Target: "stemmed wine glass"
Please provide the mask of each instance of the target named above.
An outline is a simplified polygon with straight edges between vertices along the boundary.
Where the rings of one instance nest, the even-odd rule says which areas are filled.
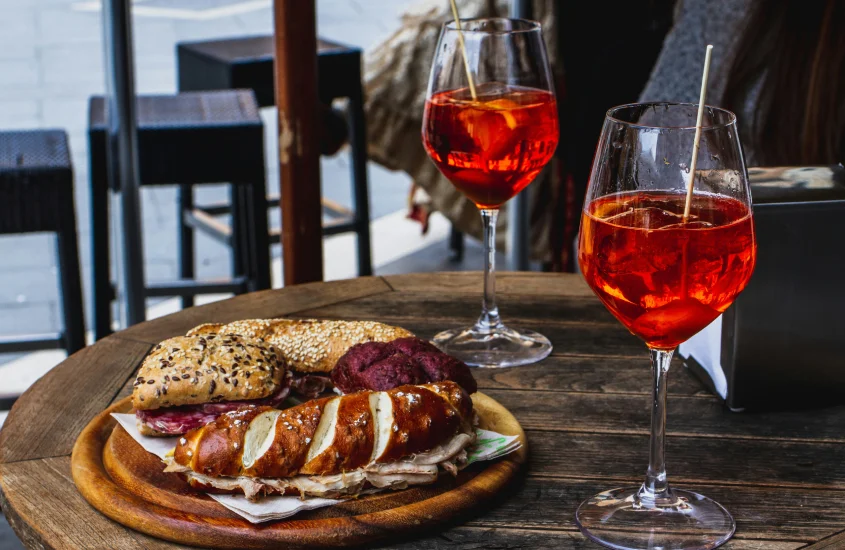
[[[692,175],[688,165],[692,154],[698,105],[658,103],[619,106],[607,112],[594,160],[580,228],[579,261],[584,278],[608,309],[630,332],[644,340],[650,351],[654,378],[650,454],[645,482],[640,487],[606,490],[581,504],[575,518],[585,536],[608,547],[618,549],[710,549],[725,543],[735,531],[734,519],[719,503],[694,492],[668,486],[664,458],[667,375],[674,349],[717,318],[746,286],[755,265],[756,249],[750,194],[734,113],[709,106],[704,108],[697,168]]]
[[[499,208],[528,185],[552,157],[558,142],[558,114],[546,51],[539,24],[529,20],[489,18],[446,23],[442,29],[431,72],[422,128],[422,139],[426,152],[443,174],[480,209],[484,227],[485,262],[482,312],[474,326],[438,333],[432,341],[444,351],[474,366],[501,367],[529,364],[545,358],[553,348],[547,338],[535,332],[514,330],[502,324],[495,299],[495,229]]]

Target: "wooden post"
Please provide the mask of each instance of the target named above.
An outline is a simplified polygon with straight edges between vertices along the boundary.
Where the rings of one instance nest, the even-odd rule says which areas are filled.
[[[317,117],[317,65],[316,10],[314,0],[274,0],[275,53],[275,87],[278,123],[282,226],[281,243],[283,248],[284,284],[288,285],[323,280],[321,200],[319,149],[319,129]]]

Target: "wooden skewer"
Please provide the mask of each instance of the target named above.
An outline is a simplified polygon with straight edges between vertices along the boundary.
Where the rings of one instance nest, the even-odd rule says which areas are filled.
[[[458,34],[458,38],[463,57],[465,69],[469,84],[470,91],[473,101],[477,100],[477,96],[475,87],[471,72],[464,40],[457,6],[455,0],[450,0],[452,10]]]
[[[693,195],[694,182],[698,155],[699,151],[703,114],[705,103],[706,90],[713,45],[708,45],[706,51],[697,117],[692,156],[690,164],[690,174],[683,218],[683,223],[687,222],[690,214],[691,202]]]

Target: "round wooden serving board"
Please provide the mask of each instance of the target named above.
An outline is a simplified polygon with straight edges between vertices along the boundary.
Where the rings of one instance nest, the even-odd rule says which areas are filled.
[[[461,472],[457,478],[443,473],[435,484],[371,495],[321,509],[303,512],[287,519],[254,525],[204,495],[193,492],[176,473],[163,473],[163,465],[157,457],[143,450],[109,414],[131,411],[131,397],[120,401],[95,417],[81,433],[74,446],[71,465],[74,482],[85,499],[95,508],[116,522],[153,536],[184,544],[221,548],[337,547],[363,544],[420,530],[435,524],[464,517],[483,506],[512,479],[526,459],[527,450],[524,432],[512,414],[493,399],[481,393],[472,396],[483,427],[508,435],[518,435],[523,445],[521,449],[501,459],[473,464]]]

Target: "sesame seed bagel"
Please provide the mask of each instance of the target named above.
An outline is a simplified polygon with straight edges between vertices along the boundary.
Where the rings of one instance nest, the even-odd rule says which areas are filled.
[[[403,328],[370,321],[269,319],[239,320],[228,324],[203,324],[189,331],[187,335],[232,334],[253,338],[261,338],[279,349],[291,369],[304,373],[330,373],[338,360],[353,345],[369,342],[389,342],[399,338],[415,336],[409,331]]]
[[[241,401],[265,398],[277,391],[286,374],[285,362],[278,349],[267,343],[240,335],[229,334],[225,335],[201,335],[176,337],[164,341],[157,345],[144,361],[135,380],[133,394],[133,405],[136,410],[148,410],[175,406],[203,404],[224,401]]]

